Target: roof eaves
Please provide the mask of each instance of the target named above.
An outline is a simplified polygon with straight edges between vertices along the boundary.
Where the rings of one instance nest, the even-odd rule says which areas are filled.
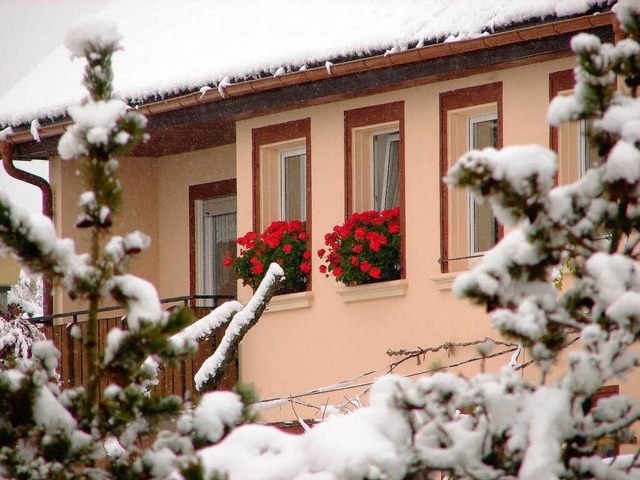
[[[411,63],[452,55],[513,44],[558,35],[582,31],[605,26],[615,26],[615,16],[610,12],[604,12],[525,27],[460,41],[439,43],[416,47],[401,52],[380,54],[374,56],[360,58],[327,66],[321,66],[275,76],[252,79],[209,90],[193,92],[166,99],[135,106],[140,113],[152,115],[206,103],[210,103],[285,87]],[[40,138],[62,135],[71,123],[68,118],[63,118],[39,129]],[[16,144],[34,141],[27,125],[8,135],[6,141]]]

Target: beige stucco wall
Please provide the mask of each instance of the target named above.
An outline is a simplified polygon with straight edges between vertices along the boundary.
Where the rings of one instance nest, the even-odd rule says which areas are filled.
[[[236,144],[157,159],[126,159],[121,170],[125,196],[122,231],[141,229],[152,236],[153,245],[134,266],[134,272],[156,283],[161,297],[185,295],[189,290],[188,186],[238,177],[238,234],[243,234],[252,227],[251,129],[309,117],[311,121],[312,211],[313,292],[310,307],[267,313],[241,345],[241,381],[255,385],[262,399],[300,393],[375,370],[384,373],[384,367],[396,359],[387,356],[386,350],[433,346],[446,342],[466,342],[495,336],[483,311],[453,297],[437,262],[440,253],[439,198],[439,93],[499,81],[503,83],[503,145],[535,143],[548,146],[549,132],[546,118],[549,90],[549,73],[573,67],[573,59],[567,58],[300,109],[241,121],[237,123]],[[405,104],[406,220],[406,295],[345,304],[338,291],[342,286],[318,273],[317,249],[324,247],[323,236],[344,219],[344,110],[404,100]],[[55,189],[56,223],[65,236],[71,234],[77,211],[75,201],[81,190],[73,164],[52,161],[51,182]],[[445,351],[403,365],[396,370],[403,373],[424,371],[435,364],[449,365],[477,355],[474,347]],[[313,408],[285,405],[263,414],[267,420],[317,416]],[[340,402],[366,390],[362,388],[303,398],[314,405]],[[481,370],[480,361],[450,371],[471,375]],[[621,387],[624,394],[637,394],[632,385],[640,385],[640,377],[635,375]],[[508,355],[487,362],[486,369],[496,369],[508,362]],[[57,311],[71,308],[71,303],[58,297]],[[240,289],[240,301],[246,301],[251,293],[246,289]],[[536,379],[538,371],[526,369],[527,378]],[[376,375],[368,375],[360,381],[368,382]]]
[[[332,384],[370,370],[383,367],[393,361],[385,352],[394,349],[435,346],[447,341],[462,342],[497,336],[489,327],[489,320],[481,309],[454,298],[449,288],[444,290],[433,280],[443,279],[437,260],[440,254],[439,200],[439,96],[440,92],[499,81],[503,82],[504,145],[536,143],[547,146],[549,141],[549,130],[546,121],[550,72],[572,68],[572,59],[562,59],[535,65],[494,72],[251,119],[237,123],[238,194],[239,204],[251,205],[251,130],[258,127],[311,117],[312,189],[313,207],[311,249],[314,253],[313,296],[310,308],[268,313],[247,337],[241,348],[241,380],[254,384],[263,398],[278,397]],[[323,236],[344,219],[344,110],[392,102],[405,101],[406,223],[407,289],[406,296],[345,303],[337,292],[339,285],[331,278],[326,278],[318,272],[315,251],[323,246]],[[404,370],[424,370],[430,362],[450,364],[476,355],[474,348],[461,348],[452,356],[442,354],[427,358],[425,364],[417,365],[415,360]],[[251,228],[251,209],[240,208],[238,232],[243,233]],[[268,419],[296,417],[288,405],[265,414]],[[329,401],[338,402],[362,389],[332,394]],[[453,370],[468,373],[479,372],[481,363]],[[318,405],[325,404],[327,394],[304,399]],[[496,368],[509,361],[506,356],[490,363]],[[297,406],[297,414],[313,414],[313,410]],[[247,300],[249,292],[242,290],[240,299]]]
[[[150,236],[152,240],[150,248],[141,254],[131,267],[131,272],[155,284],[158,282],[158,201],[158,173],[157,162],[153,159],[131,157],[120,159],[119,175],[123,190],[123,209],[114,219],[114,227],[110,233],[120,235],[139,230]],[[62,236],[75,238],[77,253],[89,252],[90,229],[83,230],[74,227],[79,211],[77,204],[79,194],[85,191],[76,161],[62,161],[57,157],[51,161],[50,180],[54,194],[54,221],[58,231]],[[81,302],[72,302],[62,291],[56,291],[54,312],[66,312],[86,309],[86,305]]]
[[[159,281],[157,285],[161,298],[189,295],[189,204],[189,185],[194,185],[235,178],[235,146],[232,144],[184,154],[165,157],[158,160],[158,208],[161,213],[159,221]]]
[[[226,146],[160,158],[129,157],[120,160],[119,175],[124,192],[122,212],[116,217],[112,233],[121,235],[138,229],[151,237],[151,246],[131,265],[131,272],[148,280],[156,285],[161,298],[189,295],[189,234],[188,211],[189,185],[204,183],[235,177],[235,145]],[[89,247],[89,231],[75,229],[74,224],[78,214],[77,199],[83,188],[76,162],[66,162],[56,158],[51,161],[50,181],[54,194],[55,225],[63,236],[75,238],[77,252],[87,252]],[[85,309],[83,302],[73,302],[62,292],[58,290],[55,296],[55,312],[66,312]]]

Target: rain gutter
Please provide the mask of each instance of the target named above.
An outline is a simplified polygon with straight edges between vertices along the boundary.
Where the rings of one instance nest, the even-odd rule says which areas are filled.
[[[546,23],[530,27],[515,29],[467,40],[448,42],[413,48],[400,52],[381,55],[270,77],[230,84],[202,92],[196,92],[136,107],[139,112],[146,115],[152,115],[248,95],[290,86],[386,68],[470,52],[587,30],[598,27],[611,26],[618,32],[614,14],[609,12]],[[72,124],[68,120],[39,128],[39,136],[43,138],[61,135]],[[34,140],[28,129],[10,134],[6,137],[13,143],[23,143]]]
[[[5,141],[0,141],[0,151],[2,158],[2,163],[5,170],[11,177],[35,186],[41,190],[42,194],[42,214],[52,219],[53,217],[53,198],[51,186],[45,179],[26,171],[18,169],[13,162],[13,145]],[[53,312],[52,290],[50,281],[45,277],[43,280],[43,315],[51,315]]]

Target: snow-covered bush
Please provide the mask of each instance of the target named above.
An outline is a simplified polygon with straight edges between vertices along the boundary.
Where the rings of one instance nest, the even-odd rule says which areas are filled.
[[[8,293],[8,303],[6,311],[0,313],[0,369],[8,368],[17,359],[31,357],[33,343],[46,339],[39,327],[28,320],[30,317],[42,315],[42,277],[29,277],[25,272],[21,270],[18,284],[13,286]]]
[[[18,284],[13,286],[8,293],[8,309],[10,315],[18,316],[24,318],[29,318],[42,316],[43,312],[43,285],[41,276],[30,276],[23,270],[21,270]]]

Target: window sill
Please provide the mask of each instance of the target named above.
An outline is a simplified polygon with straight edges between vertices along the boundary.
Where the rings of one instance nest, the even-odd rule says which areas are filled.
[[[451,290],[452,285],[455,280],[460,274],[464,273],[464,271],[458,271],[456,272],[444,273],[431,277],[431,281],[435,283],[437,290],[444,291]]]
[[[337,292],[340,296],[343,302],[348,303],[388,297],[405,296],[408,284],[406,279],[399,280],[395,280],[383,282],[352,286],[342,286],[338,287]]]
[[[310,308],[313,297],[313,292],[306,291],[304,292],[300,292],[273,296],[266,309],[265,313],[306,308]]]

